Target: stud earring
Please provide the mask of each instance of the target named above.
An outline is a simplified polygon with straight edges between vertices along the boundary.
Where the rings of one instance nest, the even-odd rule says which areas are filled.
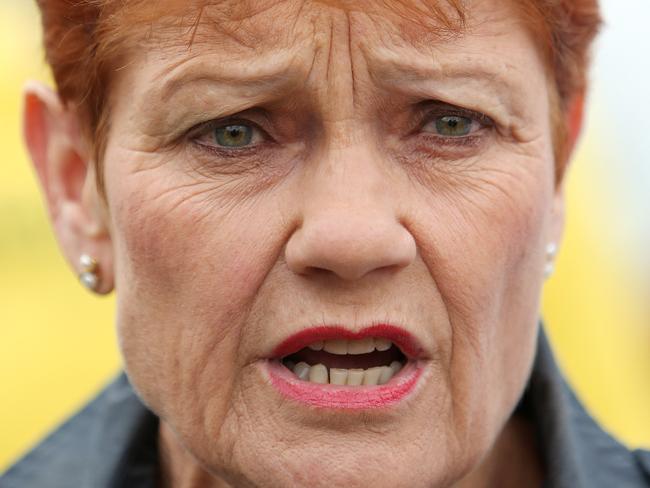
[[[79,260],[81,271],[79,278],[80,282],[90,291],[96,292],[99,282],[99,277],[97,273],[98,267],[98,263],[94,258],[87,254],[82,254]]]
[[[555,269],[555,258],[557,254],[557,247],[556,243],[552,242],[547,245],[546,250],[546,263],[544,267],[544,275],[545,279],[549,279],[552,274],[554,273]]]

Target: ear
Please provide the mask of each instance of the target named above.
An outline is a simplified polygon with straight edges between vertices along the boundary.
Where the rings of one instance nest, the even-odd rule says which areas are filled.
[[[564,227],[565,217],[565,193],[566,177],[572,156],[575,150],[582,130],[584,117],[585,90],[579,90],[572,98],[566,110],[562,115],[566,131],[565,135],[566,139],[564,143],[563,150],[560,156],[563,160],[558,166],[559,173],[556,178],[555,193],[554,191],[552,214],[553,212],[552,227],[550,231],[549,241],[558,244],[561,242]]]
[[[83,271],[79,260],[81,255],[88,254],[98,262],[97,273],[99,280],[96,292],[104,294],[111,291],[114,283],[113,250],[109,230],[107,213],[95,183],[95,172],[89,145],[81,132],[77,114],[70,108],[64,106],[56,93],[43,84],[31,82],[26,85],[24,91],[24,138],[34,166],[48,210],[49,217],[59,244],[67,260],[77,275]]]
[[[567,162],[571,159],[575,149],[582,130],[584,117],[585,91],[581,90],[573,96],[570,103],[566,114],[567,142],[565,155]]]

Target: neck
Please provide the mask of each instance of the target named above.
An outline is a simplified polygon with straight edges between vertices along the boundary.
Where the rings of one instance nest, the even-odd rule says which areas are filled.
[[[517,415],[513,415],[504,428],[492,449],[477,468],[457,484],[454,488],[489,488],[497,486],[501,488],[540,487],[543,480],[543,470],[537,446],[533,425],[526,419]]]
[[[159,446],[160,468],[161,479],[160,488],[230,488],[230,485],[209,474],[183,446],[178,441],[176,436],[170,428],[161,419],[159,433]]]
[[[497,486],[501,488],[540,487],[542,483],[542,467],[536,445],[533,427],[526,419],[514,415],[507,423],[491,450],[478,467],[454,486],[454,488],[491,488]],[[161,488],[230,488],[230,485],[208,473],[181,445],[169,427],[161,420],[159,435],[159,450],[161,469]]]

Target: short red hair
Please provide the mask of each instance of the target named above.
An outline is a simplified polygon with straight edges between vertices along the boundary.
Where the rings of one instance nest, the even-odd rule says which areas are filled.
[[[36,0],[41,10],[46,58],[51,67],[60,97],[66,105],[72,104],[78,112],[87,135],[94,148],[94,158],[101,165],[109,119],[107,100],[112,71],[123,52],[121,42],[126,38],[132,26],[142,22],[150,22],[156,19],[160,5],[146,0]],[[575,95],[583,92],[586,84],[590,47],[601,25],[601,18],[598,0],[512,0],[520,11],[522,18],[534,34],[547,61],[555,89],[552,94],[554,105],[553,123],[556,160],[565,158],[566,131],[564,114]],[[464,26],[466,12],[462,0],[429,1],[422,7],[414,7],[402,2],[383,3],[396,9],[399,3],[407,13],[432,16],[439,21],[442,31],[460,32]],[[196,0],[196,23],[200,18],[200,12],[207,0]],[[99,188],[103,190],[102,170],[97,170]],[[185,18],[189,2],[182,2]],[[452,19],[449,7],[458,16]],[[325,3],[331,0],[320,0]]]

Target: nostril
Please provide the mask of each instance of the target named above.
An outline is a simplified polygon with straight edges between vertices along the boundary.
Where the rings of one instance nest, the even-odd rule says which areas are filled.
[[[384,272],[389,273],[398,271],[401,267],[394,265],[390,265],[386,266],[378,267],[370,269],[349,267],[346,269],[338,269],[336,272],[330,269],[310,266],[304,268],[302,273],[299,274],[314,276],[325,276],[334,274],[347,281],[354,281],[362,278],[371,272],[373,273],[378,272]]]
[[[332,271],[327,269],[313,266],[308,266],[303,269],[303,272],[299,274],[301,274],[318,276],[321,275],[327,275],[332,273]]]

